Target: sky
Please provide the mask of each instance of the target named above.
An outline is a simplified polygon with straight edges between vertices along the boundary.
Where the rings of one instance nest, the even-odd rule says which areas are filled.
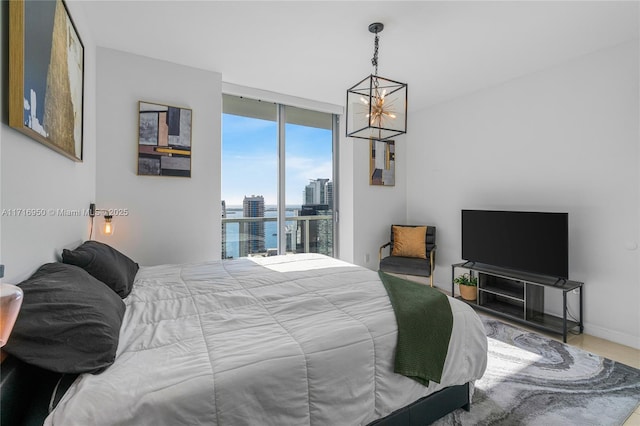
[[[241,206],[244,196],[259,195],[264,196],[266,205],[277,205],[277,122],[227,114],[223,114],[222,123],[222,197],[228,207]],[[285,130],[286,143],[285,153],[286,175],[285,179],[286,205],[301,205],[304,188],[311,179],[326,178],[332,179],[332,135],[330,130],[287,124]]]

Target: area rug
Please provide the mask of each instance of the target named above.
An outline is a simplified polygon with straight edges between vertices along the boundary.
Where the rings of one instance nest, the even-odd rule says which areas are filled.
[[[554,426],[621,425],[640,403],[640,370],[590,353],[534,333],[508,325],[500,321],[482,316],[488,339],[489,354],[487,369],[483,377],[477,381],[470,412],[459,409],[434,423],[439,426],[450,425],[529,425]]]

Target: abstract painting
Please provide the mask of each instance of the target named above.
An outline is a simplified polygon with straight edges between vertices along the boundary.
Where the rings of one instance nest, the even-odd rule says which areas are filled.
[[[370,139],[370,185],[393,186],[395,185],[395,141],[381,141]]]
[[[188,109],[140,101],[139,106],[138,162],[138,175],[191,177],[191,140],[192,110]]]
[[[67,9],[66,4],[61,0],[28,1],[17,0],[9,2],[9,125],[14,128],[75,161],[82,161],[83,149],[83,99],[84,77],[84,47]]]

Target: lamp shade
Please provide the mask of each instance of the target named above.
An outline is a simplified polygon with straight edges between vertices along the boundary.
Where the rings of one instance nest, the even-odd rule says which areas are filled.
[[[402,83],[372,74],[347,90],[346,119],[346,133],[348,137],[378,140],[386,140],[407,132],[407,104],[408,92],[406,83]]]
[[[23,292],[19,287],[9,284],[0,283],[0,347],[5,345],[13,328],[21,306],[23,298]]]

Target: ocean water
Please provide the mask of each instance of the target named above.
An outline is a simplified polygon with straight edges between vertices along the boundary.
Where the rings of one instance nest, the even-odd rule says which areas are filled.
[[[239,223],[228,223],[226,226],[226,251],[227,257],[239,257]],[[271,221],[269,222],[265,222],[265,248],[277,248],[277,221]],[[244,218],[242,210],[227,210],[227,218]],[[265,217],[273,218],[277,217],[277,211],[268,210],[270,211],[265,211]],[[285,215],[288,216],[295,216],[296,211],[287,209]]]

